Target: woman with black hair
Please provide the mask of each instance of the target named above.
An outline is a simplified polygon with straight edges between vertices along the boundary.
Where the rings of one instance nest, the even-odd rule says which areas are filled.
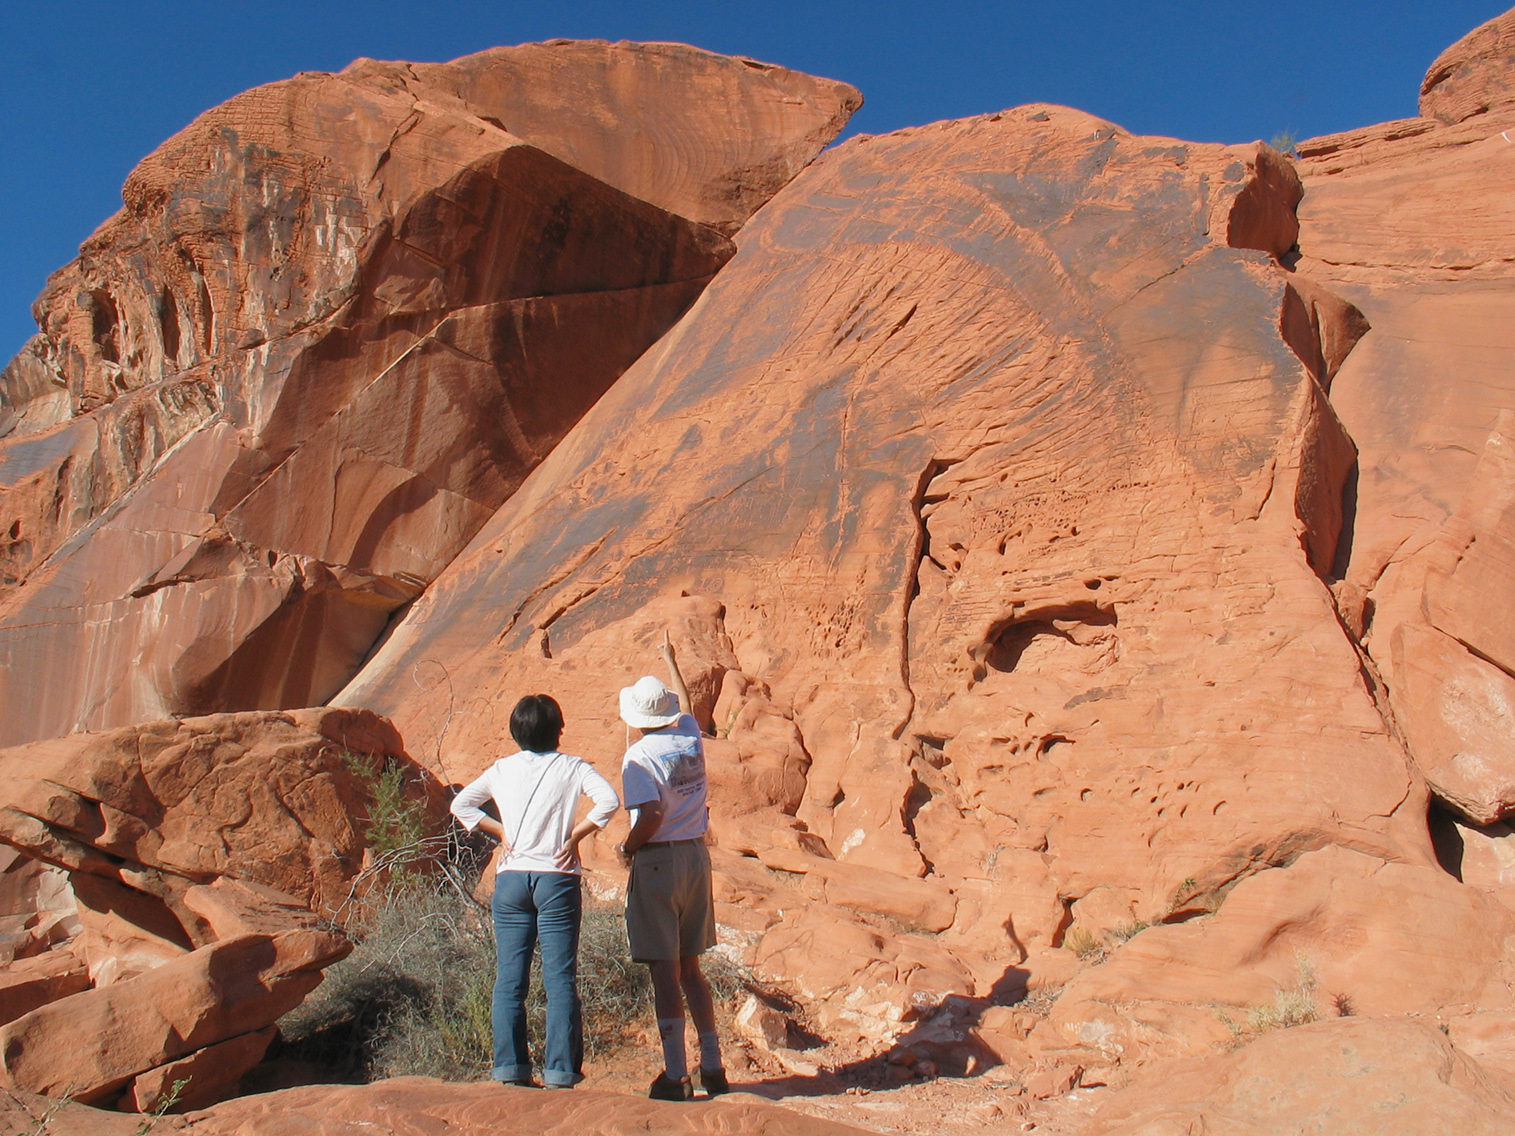
[[[620,804],[613,787],[584,760],[556,751],[564,724],[561,709],[549,695],[522,697],[511,714],[510,733],[522,751],[500,759],[456,795],[450,810],[469,831],[480,830],[501,842],[492,905],[497,957],[492,1013],[494,1044],[493,1079],[512,1084],[533,1085],[525,1006],[533,947],[540,942],[547,1007],[543,1083],[549,1088],[569,1088],[583,1079],[583,1040],[581,1007],[577,989],[577,961],[582,903],[578,846],[585,837],[605,826]],[[579,795],[590,797],[595,807],[584,820],[574,822]],[[501,820],[490,819],[478,806],[493,799]]]

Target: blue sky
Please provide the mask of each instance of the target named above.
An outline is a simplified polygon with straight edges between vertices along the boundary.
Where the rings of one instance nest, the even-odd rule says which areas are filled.
[[[717,51],[748,55],[854,83],[868,100],[848,130],[873,133],[1037,101],[1070,104],[1139,131],[1202,141],[1243,142],[1289,129],[1301,138],[1415,114],[1419,78],[1443,47],[1508,6],[1503,0],[1396,3],[1323,0],[1275,0],[1271,3],[939,1],[935,3],[773,0],[518,2],[514,0],[366,0],[362,3],[223,0],[218,3],[0,0],[0,361],[7,359],[35,329],[28,308],[50,272],[76,254],[79,242],[120,205],[119,186],[137,160],[201,111],[244,89],[306,70],[337,70],[358,56],[440,61],[498,44],[564,37],[684,41]]]

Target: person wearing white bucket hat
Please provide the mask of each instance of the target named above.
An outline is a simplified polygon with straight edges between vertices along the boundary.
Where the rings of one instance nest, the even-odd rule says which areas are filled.
[[[660,650],[669,671],[672,689],[651,675],[620,691],[620,717],[641,735],[626,751],[622,771],[625,803],[635,820],[619,852],[631,871],[625,908],[631,957],[649,965],[665,1068],[652,1083],[648,1095],[659,1100],[689,1100],[693,1096],[685,1046],[685,1003],[694,1022],[700,1044],[700,1082],[709,1097],[730,1091],[722,1061],[712,997],[701,969],[700,955],[716,943],[709,854],[704,840],[708,826],[707,785],[702,737],[672,645],[665,631]]]

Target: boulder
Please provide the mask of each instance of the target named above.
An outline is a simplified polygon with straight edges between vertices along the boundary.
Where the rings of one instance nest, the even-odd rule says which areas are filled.
[[[71,872],[86,930],[81,946],[98,984],[145,970],[229,933],[271,929],[260,919],[284,920],[284,929],[317,915],[340,919],[353,914],[354,883],[364,869],[374,792],[370,775],[387,761],[410,770],[406,797],[438,830],[445,821],[445,795],[434,779],[411,764],[392,725],[370,712],[319,708],[289,712],[251,712],[145,724],[96,734],[80,734],[0,751],[0,775],[11,788],[0,812],[0,840]]]
[[[1149,1133],[1224,1132],[1238,1136],[1270,1136],[1283,1132],[1309,1132],[1329,1136],[1377,1136],[1452,1131],[1471,1136],[1492,1136],[1506,1130],[1515,1099],[1493,1075],[1430,1025],[1416,1021],[1346,1018],[1270,1033],[1232,1053],[1180,1062],[1108,1099],[1082,1131],[1085,1136],[1136,1136]]]
[[[1111,1059],[1142,1055],[1189,1055],[1225,1040],[1228,1031],[1265,1028],[1285,1015],[1304,1020],[1349,1014],[1438,1016],[1474,1008],[1511,1009],[1515,962],[1499,949],[1515,932],[1511,910],[1487,894],[1465,886],[1438,868],[1383,861],[1337,845],[1302,855],[1290,866],[1253,875],[1230,890],[1217,914],[1144,931],[1119,948],[1108,961],[1079,975],[1064,991],[1042,1031],[1045,1039],[1097,1047]]]
[[[361,60],[339,74],[309,73],[251,90],[202,115],[145,159],[126,180],[123,210],[100,227],[36,302],[41,331],[0,377],[0,533],[0,695],[12,709],[0,723],[0,746],[160,717],[320,704],[347,682],[397,609],[413,600],[617,375],[671,326],[733,251],[726,236],[834,135],[861,100],[849,86],[675,45],[553,43],[501,50],[423,68]]]
[[[1407,745],[1435,795],[1474,825],[1487,826],[1515,811],[1515,676],[1466,649],[1461,643],[1432,626],[1412,622],[1398,625],[1394,634],[1395,708],[1401,712]]]
[[[66,871],[23,855],[16,849],[0,846],[0,914],[0,962],[33,957],[75,937],[81,929],[78,907]]]
[[[197,1051],[264,1028],[294,1007],[321,981],[320,969],[348,955],[352,946],[342,935],[301,930],[275,935],[250,935],[214,943],[140,975],[54,1001],[0,1027],[0,1083],[6,1088],[93,1103],[108,1101],[137,1076]]]
[[[733,1025],[749,1042],[765,1050],[770,1050],[788,1047],[789,1020],[782,1012],[749,994],[733,1019]]]

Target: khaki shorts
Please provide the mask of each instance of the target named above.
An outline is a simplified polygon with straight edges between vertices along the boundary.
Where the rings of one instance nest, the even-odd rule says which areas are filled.
[[[630,954],[635,961],[668,960],[698,955],[716,944],[709,852],[703,841],[684,841],[666,845],[644,846],[634,855],[625,907]]]

